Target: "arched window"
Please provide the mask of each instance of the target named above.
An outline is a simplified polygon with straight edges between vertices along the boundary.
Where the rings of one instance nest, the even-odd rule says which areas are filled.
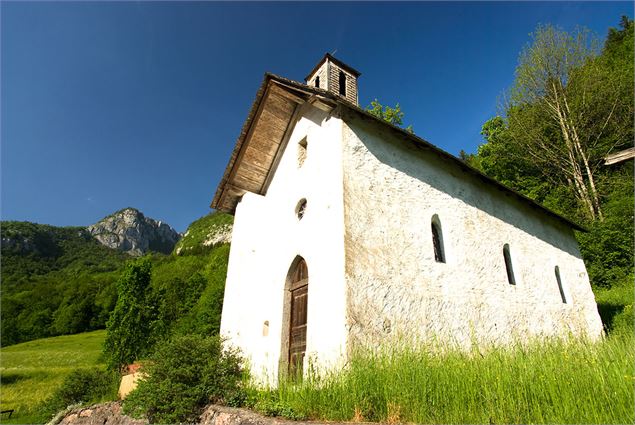
[[[566,304],[567,302],[560,274],[558,266],[555,266],[555,274],[562,302]]]
[[[339,93],[340,95],[345,97],[346,95],[346,75],[343,71],[339,71]]]
[[[320,77],[318,76],[316,76],[315,81],[315,87],[320,88]]]
[[[307,137],[303,137],[298,143],[297,152],[298,168],[302,167],[306,159],[307,155]]]
[[[441,225],[440,220],[436,214],[432,217],[431,224],[433,246],[435,259],[436,262],[445,263],[446,259],[444,248],[443,237]]]
[[[304,198],[300,200],[296,206],[295,211],[298,220],[300,220],[304,217],[306,210],[307,202],[308,201]]]
[[[511,285],[516,285],[516,280],[515,280],[513,268],[511,258],[509,245],[505,243],[503,250],[504,258],[506,269],[508,279],[508,283]]]

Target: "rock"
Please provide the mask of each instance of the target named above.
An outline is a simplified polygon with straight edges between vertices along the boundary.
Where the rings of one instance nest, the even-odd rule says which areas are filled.
[[[121,402],[110,402],[82,408],[75,408],[66,413],[58,422],[52,422],[47,425],[57,424],[62,425],[146,425],[148,422],[144,420],[135,419],[125,415],[121,411]]]
[[[208,405],[199,418],[199,425],[276,425],[282,423],[274,419],[265,417],[245,409],[230,408],[216,405]]]
[[[208,405],[203,411],[198,420],[197,424],[202,425],[326,425],[351,424],[339,422],[295,421],[279,418],[267,417],[249,410],[215,405]],[[121,401],[99,404],[88,407],[68,409],[61,417],[61,421],[48,423],[48,425],[147,425],[148,421],[131,418],[121,413]],[[378,425],[377,423],[373,424],[358,422],[357,425]]]
[[[134,256],[139,256],[151,251],[159,252],[167,254],[171,253],[181,235],[165,223],[146,217],[139,211],[133,208],[125,208],[88,227],[88,231],[101,243],[107,247],[120,250]]]
[[[203,243],[204,246],[215,246],[222,243],[231,243],[233,224],[225,224],[211,230],[207,237]]]
[[[23,254],[27,254],[35,251],[35,244],[29,238],[19,235],[12,237],[2,237],[0,243],[3,249],[11,250],[17,253]]]
[[[191,223],[187,230],[175,248],[175,254],[182,255],[210,250],[220,245],[231,243],[233,223],[233,217],[227,214],[216,211],[200,218]]]
[[[146,376],[143,372],[135,372],[137,373],[132,373],[122,376],[118,392],[119,399],[125,399],[130,392],[137,388],[138,382]]]

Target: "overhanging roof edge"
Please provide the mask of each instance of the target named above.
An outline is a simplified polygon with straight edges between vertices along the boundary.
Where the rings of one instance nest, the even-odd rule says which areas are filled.
[[[247,134],[266,91],[269,82],[277,82],[283,88],[300,91],[306,94],[314,94],[336,103],[379,124],[388,127],[402,136],[423,147],[429,149],[485,182],[494,186],[503,191],[508,192],[521,201],[566,224],[576,230],[588,232],[586,228],[553,211],[530,198],[488,176],[449,153],[418,136],[377,117],[356,105],[342,98],[323,89],[314,87],[270,73],[265,73],[264,79],[258,91],[252,107],[244,124],[223,177],[220,182],[211,205],[212,208],[216,208],[222,199],[225,185],[234,166],[239,152],[244,142]]]

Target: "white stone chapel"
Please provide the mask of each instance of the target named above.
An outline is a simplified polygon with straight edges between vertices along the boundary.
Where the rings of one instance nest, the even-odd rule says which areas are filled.
[[[263,383],[275,384],[281,373],[306,373],[309,364],[321,369],[342,366],[354,348],[379,347],[383,343],[420,344],[434,339],[464,346],[472,344],[504,344],[533,337],[583,335],[595,339],[602,335],[602,326],[588,277],[573,231],[585,229],[484,175],[421,138],[376,118],[358,107],[358,71],[327,53],[302,83],[266,73],[214,197],[212,207],[235,215],[220,333],[244,353],[253,373]]]

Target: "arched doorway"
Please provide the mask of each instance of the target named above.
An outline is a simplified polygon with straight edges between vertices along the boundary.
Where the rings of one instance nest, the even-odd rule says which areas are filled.
[[[287,287],[290,293],[290,301],[288,321],[289,325],[288,360],[288,369],[289,375],[293,378],[298,378],[302,376],[303,366],[306,349],[307,325],[308,285],[308,270],[306,262],[302,257],[298,256],[293,262],[289,270]]]

